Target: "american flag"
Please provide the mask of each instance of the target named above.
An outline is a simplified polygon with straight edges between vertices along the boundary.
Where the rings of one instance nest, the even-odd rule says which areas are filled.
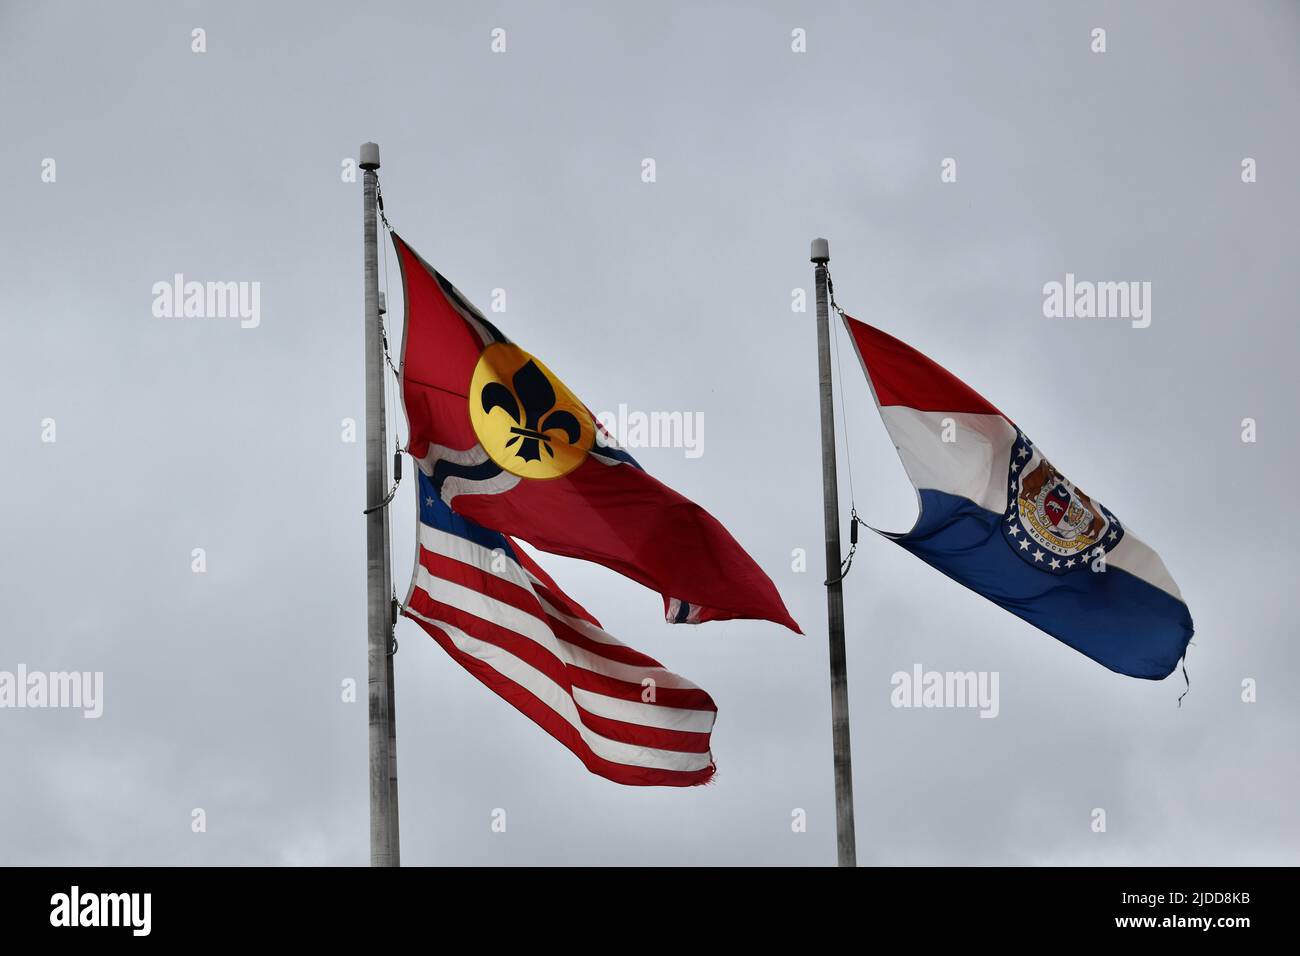
[[[714,773],[710,736],[717,708],[706,692],[605,632],[594,617],[566,595],[514,541],[454,513],[442,500],[429,476],[419,471],[418,561],[403,613],[417,622],[464,668],[576,754],[592,773],[626,785],[692,786],[706,783]]]

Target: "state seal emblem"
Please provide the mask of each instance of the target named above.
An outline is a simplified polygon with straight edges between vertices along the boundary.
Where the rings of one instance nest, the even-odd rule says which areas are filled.
[[[1063,574],[1092,564],[1119,543],[1124,531],[1113,514],[1066,478],[1017,429],[1017,440],[1010,455],[1008,507],[1002,532],[1012,550],[1028,563],[1050,573]]]

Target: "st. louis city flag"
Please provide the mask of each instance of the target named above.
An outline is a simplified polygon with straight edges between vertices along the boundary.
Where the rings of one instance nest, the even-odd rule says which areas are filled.
[[[1135,678],[1162,679],[1174,670],[1194,632],[1189,611],[1160,557],[1103,505],[1065,477],[1015,423],[959,379],[916,350],[881,331],[845,316],[845,321],[871,385],[883,420],[920,499],[920,514],[911,531],[887,536],[938,570],[1112,670]]]
[[[517,537],[543,550],[600,563],[662,594],[667,619],[678,624],[737,618],[765,619],[799,631],[771,580],[711,514],[646,473],[600,426],[590,411],[543,363],[512,342],[442,276],[393,233],[403,278],[406,318],[401,371],[403,395],[410,428],[409,452],[418,465],[421,500],[435,498],[485,528]],[[602,341],[598,330],[592,330],[592,342]]]
[[[454,513],[440,498],[430,495],[419,502],[418,561],[403,613],[417,622],[464,668],[573,752],[595,774],[626,785],[689,786],[706,783],[715,772],[709,741],[717,709],[707,693],[607,634],[594,617],[567,596],[515,541]]]

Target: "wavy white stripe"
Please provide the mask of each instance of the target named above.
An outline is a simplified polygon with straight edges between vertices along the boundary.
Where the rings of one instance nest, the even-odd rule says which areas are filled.
[[[470,466],[481,464],[489,459],[481,444],[477,444],[470,448],[462,450],[430,443],[425,456],[417,461],[417,465],[427,476],[432,477],[434,468],[438,461],[445,460],[455,464]]]
[[[441,490],[441,499],[450,507],[456,497],[463,494],[496,494],[510,490],[519,483],[520,477],[502,469],[491,478],[476,480],[460,476],[450,476],[444,479]],[[471,466],[481,464],[488,460],[488,455],[479,443],[464,451],[431,443],[425,456],[417,461],[417,465],[426,476],[432,477],[436,464],[442,460],[461,465]]]

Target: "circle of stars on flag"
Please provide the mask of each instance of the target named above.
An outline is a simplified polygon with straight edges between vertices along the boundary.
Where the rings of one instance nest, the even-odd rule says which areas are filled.
[[[1017,430],[1017,440],[1010,458],[1010,473],[1008,505],[1003,528],[1004,536],[1015,552],[1027,562],[1050,573],[1063,574],[1089,565],[1113,549],[1122,536],[1123,530],[1114,514],[1093,499],[1093,503],[1107,520],[1107,531],[1102,541],[1086,552],[1068,557],[1049,552],[1036,545],[1022,525],[1018,504],[1019,475],[1032,458],[1034,447],[1023,433]],[[1104,560],[1099,568],[1104,568]]]

